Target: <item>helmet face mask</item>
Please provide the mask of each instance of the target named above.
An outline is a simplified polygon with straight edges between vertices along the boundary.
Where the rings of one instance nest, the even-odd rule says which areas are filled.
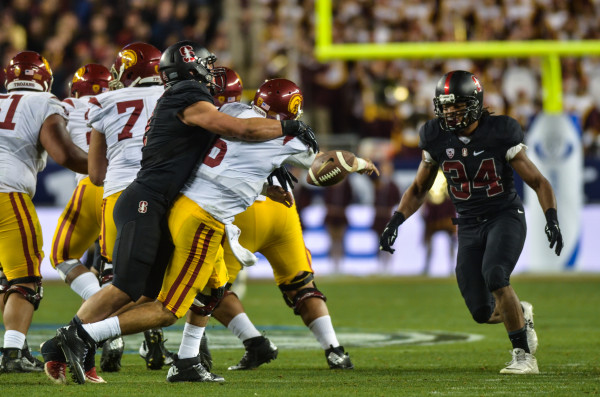
[[[439,120],[440,126],[443,130],[451,132],[460,131],[465,129],[480,119],[483,112],[483,88],[480,82],[472,73],[464,71],[453,71],[446,74],[438,81],[433,101],[435,115]]]
[[[46,59],[38,53],[33,51],[23,51],[14,56],[5,70],[5,86],[8,91],[21,89],[45,92],[49,92],[51,88],[53,80],[53,73]]]
[[[212,95],[216,95],[224,90],[227,82],[225,68],[221,67],[213,67],[218,58],[206,49],[194,41],[185,40],[172,45],[165,50],[160,58],[159,70],[162,81],[167,87],[184,80],[194,80],[205,84],[210,90]]]
[[[280,120],[298,120],[301,116],[303,112],[303,95],[300,89],[296,84],[289,80],[281,78],[268,80],[262,84],[256,92],[252,103],[254,110],[265,117]]]
[[[227,103],[236,102],[240,102],[243,90],[243,84],[239,75],[233,70],[224,66],[225,75],[220,77],[220,75],[215,78],[216,86],[220,83],[223,88],[222,90],[213,96],[214,105],[220,108],[220,107]]]

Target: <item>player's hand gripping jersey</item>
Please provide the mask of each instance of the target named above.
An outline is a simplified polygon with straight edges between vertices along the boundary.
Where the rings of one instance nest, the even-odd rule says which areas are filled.
[[[438,119],[430,120],[421,127],[419,147],[425,151],[428,158],[438,164],[444,173],[448,184],[448,192],[459,214],[474,217],[482,216],[507,208],[522,208],[522,203],[515,189],[512,168],[508,162],[524,147],[522,143],[524,135],[517,121],[507,116],[483,116],[480,120],[478,127],[470,137],[461,139],[456,134],[444,131],[440,128]]]
[[[47,154],[39,142],[40,129],[46,118],[57,113],[66,119],[67,115],[61,103],[53,94],[47,92],[13,91],[7,94],[0,94],[0,192],[19,192],[34,196],[36,188],[37,173],[45,169]]]
[[[157,102],[164,91],[163,86],[152,86],[148,87],[130,87],[104,93],[90,98],[89,112],[88,116],[90,125],[99,132],[105,135],[107,151],[108,166],[104,183],[104,194],[105,198],[126,188],[136,177],[139,170],[142,157],[143,138],[148,120],[151,116]]]
[[[285,162],[302,163],[302,168],[309,168],[316,155],[301,141],[292,137],[286,136],[259,143],[251,143],[228,138],[218,138],[196,173],[188,182],[182,192],[223,224],[230,224],[235,216],[245,210],[255,201],[262,191],[267,176]],[[222,107],[221,111],[238,118],[247,118],[260,117],[250,106],[241,104],[232,104]]]

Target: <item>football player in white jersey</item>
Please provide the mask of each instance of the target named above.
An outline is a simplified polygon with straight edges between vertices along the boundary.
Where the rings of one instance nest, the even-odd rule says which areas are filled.
[[[259,252],[266,257],[273,270],[276,282],[282,292],[285,301],[313,333],[325,352],[326,359],[331,369],[352,369],[353,365],[348,355],[338,341],[328,312],[325,295],[315,286],[310,251],[305,247],[299,215],[295,206],[283,206],[264,196],[260,197],[245,211],[236,216],[234,224],[241,229],[240,244],[253,252]],[[228,370],[242,370],[253,369],[277,357],[277,348],[256,329],[244,311],[242,304],[234,292],[227,291],[223,299],[211,315],[233,332],[244,344],[246,351],[238,365],[230,366]],[[302,115],[303,95],[299,87],[290,80],[278,78],[266,81],[257,90],[251,107],[243,104],[225,104],[220,110],[235,117],[249,117],[258,114],[264,117],[279,119],[297,119]],[[228,285],[233,284],[242,267],[241,263],[237,260],[229,245],[224,245],[225,259],[229,277]],[[379,173],[370,161],[360,159],[368,164],[358,172]],[[299,162],[300,168],[305,168],[312,163],[313,156],[310,161]],[[249,161],[248,156],[255,152],[249,151],[243,161]],[[210,356],[210,352],[202,351],[203,356]]]
[[[76,173],[77,186],[58,220],[51,248],[50,261],[61,277],[82,299],[86,300],[101,288],[97,275],[80,262],[80,258],[99,237],[101,225],[101,210],[103,194],[103,187],[92,184],[87,174]],[[62,101],[68,115],[67,129],[74,143],[84,151],[88,152],[91,129],[88,125],[88,106],[90,97],[108,91],[111,74],[107,68],[98,64],[88,64],[78,69],[74,75],[70,87],[70,97]],[[45,373],[57,383],[64,383],[66,365],[55,359],[61,357],[61,353],[50,344],[44,344],[41,349],[45,362]],[[106,383],[97,373],[94,361],[88,360],[85,371],[86,379],[92,383]]]
[[[36,52],[24,51],[16,55],[5,69],[7,94],[0,95],[0,261],[5,279],[0,284],[0,289],[5,330],[0,372],[43,372],[43,365],[32,357],[26,345],[26,335],[32,320],[33,313],[38,307],[42,298],[42,287],[40,265],[43,256],[41,227],[32,200],[36,187],[37,173],[44,169],[48,153],[59,164],[81,174],[87,172],[87,154],[73,143],[66,128],[66,113],[60,101],[49,92],[53,80],[52,71],[46,59]]]

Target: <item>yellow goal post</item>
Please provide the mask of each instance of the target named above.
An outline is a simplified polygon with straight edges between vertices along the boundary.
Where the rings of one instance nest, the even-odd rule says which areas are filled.
[[[521,41],[481,41],[459,42],[411,42],[378,44],[380,43],[332,43],[332,0],[315,0],[316,24],[316,39],[315,54],[318,60],[323,61],[335,59],[349,60],[394,59],[400,58],[409,59],[466,58],[523,58],[540,57],[542,61],[543,108],[546,113],[555,114],[562,112],[562,80],[560,60],[560,56],[572,56],[579,57],[600,55],[600,40],[557,41],[545,40]]]

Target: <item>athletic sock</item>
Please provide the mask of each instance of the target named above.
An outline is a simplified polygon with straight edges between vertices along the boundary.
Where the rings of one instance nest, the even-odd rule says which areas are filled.
[[[249,319],[246,313],[240,313],[233,318],[230,322],[228,327],[236,337],[237,337],[243,342],[251,338],[261,336],[261,334],[255,327]]]
[[[4,336],[4,344],[3,346],[5,349],[8,348],[22,349],[24,346],[26,338],[26,335],[18,331],[14,330],[6,330]]]
[[[201,341],[205,328],[206,327],[202,327],[196,326],[186,322],[184,326],[183,334],[179,349],[178,354],[179,359],[184,359],[188,358],[195,357],[199,354]]]
[[[104,340],[121,335],[120,324],[117,316],[113,316],[101,321],[95,323],[83,324],[82,325],[83,330],[96,342],[104,341]]]
[[[91,272],[85,272],[79,276],[74,279],[71,283],[70,288],[85,300],[89,299],[90,297],[101,289],[97,277]]]
[[[325,315],[314,320],[308,326],[324,350],[328,349],[332,346],[337,347],[340,345],[338,341],[329,315]]]
[[[513,347],[513,349],[518,348],[525,350],[525,352],[530,353],[530,350],[527,341],[527,336],[526,332],[527,328],[525,325],[523,328],[515,331],[508,332],[508,335]]]

